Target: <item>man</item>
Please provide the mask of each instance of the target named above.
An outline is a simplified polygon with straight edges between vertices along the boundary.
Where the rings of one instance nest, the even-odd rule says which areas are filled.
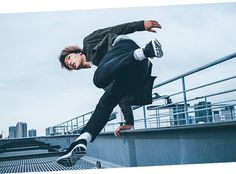
[[[121,109],[133,105],[139,105],[150,104],[152,101],[152,88],[155,77],[151,76],[152,63],[147,58],[162,57],[163,55],[160,44],[156,39],[148,43],[144,48],[140,48],[134,41],[128,38],[125,34],[129,34],[138,31],[142,31],[157,32],[152,28],[161,28],[161,26],[156,20],[147,20],[127,23],[115,26],[97,30],[83,39],[83,49],[77,46],[70,46],[61,51],[59,58],[62,68],[66,68],[68,70],[77,70],[91,68],[91,63],[97,66],[93,79],[95,86],[106,90],[100,99],[90,119],[81,132],[80,136],[69,147],[63,156],[56,161],[63,166],[71,166],[75,165],[76,161],[86,154],[87,144],[94,141],[97,136],[104,127],[108,121],[111,113],[116,105],[120,104]],[[115,131],[115,135],[119,137],[120,130],[125,129],[131,129],[133,122],[133,115],[129,115],[126,119],[131,121],[119,128]]]

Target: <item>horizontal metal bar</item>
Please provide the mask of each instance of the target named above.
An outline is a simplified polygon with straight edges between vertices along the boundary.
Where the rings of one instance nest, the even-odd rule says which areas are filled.
[[[233,90],[229,90],[221,92],[208,95],[197,97],[190,99],[187,100],[187,102],[193,101],[196,100],[202,99],[206,97],[210,97],[219,95],[228,93],[235,92],[236,90],[236,89],[231,89]],[[173,103],[158,107],[156,108],[159,109],[163,107],[165,110],[167,107],[168,107],[172,105],[174,105],[184,103],[184,101],[179,101],[174,103]],[[165,106],[166,108],[164,108]]]
[[[190,71],[177,76],[168,80],[158,84],[153,87],[154,90],[156,88],[164,85],[177,80],[183,77],[185,77],[200,71],[208,68],[218,64],[229,60],[236,57],[236,52],[234,53],[233,53],[229,55],[216,60],[212,62],[197,68]]]
[[[57,125],[56,126],[67,123],[82,117],[88,115],[92,114],[94,111],[90,111],[90,112],[84,114],[71,119]]]
[[[236,76],[231,76],[231,77],[223,79],[209,83],[204,85],[198,86],[197,87],[186,90],[184,91],[187,92],[188,92],[198,89],[209,86],[219,83],[230,80],[236,78]],[[182,91],[180,92],[175,93],[168,95],[166,96],[169,97],[170,97],[181,94],[184,92]],[[158,99],[160,99],[159,97]]]

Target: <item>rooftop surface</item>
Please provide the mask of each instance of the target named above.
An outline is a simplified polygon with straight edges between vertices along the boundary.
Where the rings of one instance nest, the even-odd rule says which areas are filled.
[[[93,169],[97,167],[95,165],[84,160],[79,160],[74,167],[65,167],[60,165],[56,163],[56,159],[60,156],[54,156],[52,157],[46,157],[38,158],[26,159],[14,160],[0,161],[0,173],[14,173],[33,172],[42,172],[57,171],[70,170],[74,170]]]
[[[56,163],[56,161],[64,152],[60,150],[60,146],[51,145],[47,143],[44,143],[31,138],[26,138],[24,139],[14,139],[7,141],[1,141],[0,150],[0,173],[13,173],[36,172],[40,172],[61,171],[70,170],[70,171],[74,170],[91,169],[96,168],[96,163],[86,160],[86,158],[81,160],[77,161],[76,165],[72,167],[65,167]]]

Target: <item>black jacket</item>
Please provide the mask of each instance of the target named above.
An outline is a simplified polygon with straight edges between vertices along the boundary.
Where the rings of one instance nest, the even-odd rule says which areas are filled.
[[[97,30],[92,33],[84,38],[83,43],[83,51],[86,56],[87,60],[87,61],[91,61],[94,65],[98,66],[99,63],[106,53],[112,48],[112,44],[115,39],[120,35],[129,34],[138,31],[143,31],[145,30],[144,25],[144,21],[138,21],[136,22],[132,22],[119,25],[102,29]],[[149,62],[149,66],[147,79],[143,82],[142,86],[136,91],[134,95],[130,97],[130,104],[135,105],[143,105],[152,103],[152,89],[154,80],[156,77],[151,77],[152,66],[151,62]]]

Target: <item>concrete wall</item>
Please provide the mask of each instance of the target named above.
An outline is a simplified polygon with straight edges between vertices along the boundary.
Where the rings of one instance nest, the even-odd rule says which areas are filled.
[[[120,138],[115,138],[112,133],[101,134],[93,143],[89,145],[87,155],[93,157],[114,163],[124,166],[152,166],[159,165],[182,164],[210,163],[215,162],[231,162],[236,161],[236,122],[227,123],[198,125],[187,127],[165,128],[134,131],[125,131]]]

